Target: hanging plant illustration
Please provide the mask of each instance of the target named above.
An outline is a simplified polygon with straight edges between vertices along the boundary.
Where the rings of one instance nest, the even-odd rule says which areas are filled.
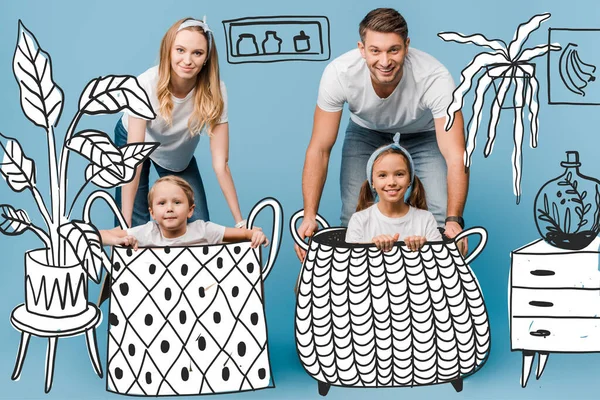
[[[447,110],[445,130],[449,130],[453,125],[456,112],[462,109],[465,96],[474,84],[476,85],[471,117],[467,127],[468,131],[464,161],[466,169],[470,167],[472,155],[475,149],[476,138],[481,122],[485,94],[492,85],[495,90],[495,98],[492,104],[486,145],[483,156],[488,157],[492,152],[501,111],[503,109],[514,109],[514,148],[512,156],[513,172],[513,188],[517,204],[520,203],[522,170],[522,146],[524,135],[524,120],[525,108],[529,109],[530,131],[530,146],[535,149],[538,140],[539,84],[535,74],[535,65],[530,60],[545,54],[549,51],[557,51],[561,49],[560,45],[554,44],[523,48],[531,33],[540,27],[541,23],[550,18],[550,12],[533,16],[528,22],[519,25],[510,44],[498,39],[490,40],[481,34],[465,35],[454,32],[442,32],[437,35],[444,41],[451,41],[463,44],[472,43],[481,47],[487,47],[493,50],[479,53],[461,73],[461,82],[454,92],[452,101]],[[509,91],[514,99],[507,99],[511,106],[503,106]],[[481,70],[483,74],[475,82],[475,78]]]
[[[89,195],[85,201],[82,219],[71,219],[72,209],[86,186],[91,182],[103,188],[109,188],[126,183],[133,178],[136,166],[150,155],[157,147],[158,143],[134,143],[117,148],[106,133],[93,130],[78,131],[78,124],[84,115],[113,114],[127,109],[139,118],[154,119],[155,115],[146,94],[134,77],[113,75],[90,80],[80,96],[77,111],[70,123],[58,156],[55,131],[63,111],[64,93],[53,80],[51,56],[42,49],[34,35],[19,21],[18,38],[13,60],[13,72],[20,89],[20,104],[25,115],[34,125],[43,128],[47,138],[50,199],[49,208],[37,186],[38,177],[34,160],[27,157],[19,141],[0,133],[0,173],[14,192],[30,191],[46,227],[34,225],[25,210],[17,209],[9,204],[0,204],[0,233],[12,236],[31,230],[42,240],[44,247],[26,252],[25,260],[25,305],[16,307],[10,319],[14,326],[23,332],[13,379],[19,378],[30,334],[45,332],[42,336],[49,338],[46,372],[46,392],[50,391],[56,341],[57,337],[86,333],[90,355],[97,373],[102,376],[93,329],[99,311],[88,303],[88,277],[96,283],[100,281],[102,264],[110,263],[103,250],[99,233],[90,220],[90,207],[96,199],[103,198],[122,221],[122,216],[113,198],[106,192],[99,190]],[[67,209],[67,172],[70,152],[75,152],[91,162],[85,171],[85,183],[74,197],[71,207]],[[84,319],[92,308],[92,319]]]

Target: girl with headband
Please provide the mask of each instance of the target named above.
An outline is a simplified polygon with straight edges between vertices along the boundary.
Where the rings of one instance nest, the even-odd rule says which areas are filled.
[[[422,184],[418,177],[414,175],[414,166],[411,156],[399,143],[400,134],[396,133],[393,143],[379,148],[369,158],[366,169],[368,179],[362,184],[357,208],[349,222],[346,235],[346,242],[353,243],[374,243],[379,250],[390,251],[398,240],[404,241],[408,248],[413,251],[419,250],[426,241],[440,241],[442,237],[433,214],[427,210],[425,192]],[[409,188],[411,195],[404,199]]]
[[[220,81],[217,51],[212,33],[205,21],[186,18],[176,22],[166,33],[161,42],[159,64],[142,73],[137,79],[148,95],[151,104],[157,115],[156,120],[146,121],[125,112],[115,128],[115,144],[122,146],[129,142],[160,142],[160,145],[138,169],[135,178],[121,190],[117,189],[117,202],[121,204],[123,214],[127,223],[131,226],[143,225],[150,220],[147,200],[149,185],[150,164],[153,164],[159,176],[176,175],[186,180],[193,188],[196,206],[190,221],[200,220],[209,221],[209,215],[205,192],[194,154],[202,133],[209,135],[213,169],[238,228],[244,225],[232,176],[228,166],[229,138],[226,91],[224,83]]]

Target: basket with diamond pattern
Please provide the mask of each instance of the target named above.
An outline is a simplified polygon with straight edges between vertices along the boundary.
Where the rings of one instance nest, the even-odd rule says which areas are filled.
[[[267,198],[258,203],[253,209],[248,219],[249,228],[260,210],[270,205],[274,212],[273,237],[268,259],[263,269],[260,248],[252,249],[249,242],[183,247],[146,248],[136,251],[115,247],[112,258],[110,311],[109,320],[107,390],[121,394],[154,396],[208,394],[244,391],[273,387],[267,343],[267,330],[264,310],[263,283],[274,264],[280,243],[282,214],[281,206],[275,199]]]

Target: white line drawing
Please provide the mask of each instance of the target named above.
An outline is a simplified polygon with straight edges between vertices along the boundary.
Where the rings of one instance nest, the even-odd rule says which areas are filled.
[[[452,127],[455,113],[462,109],[465,96],[475,81],[476,75],[481,71],[485,70],[476,83],[475,96],[472,108],[472,115],[469,121],[464,163],[466,168],[471,167],[471,158],[475,149],[477,132],[481,122],[485,94],[492,84],[496,91],[492,105],[486,145],[483,156],[487,157],[492,153],[501,111],[506,108],[514,109],[514,130],[513,134],[514,146],[512,155],[513,189],[518,205],[520,201],[522,172],[522,147],[524,131],[525,108],[529,109],[530,131],[530,147],[536,148],[538,140],[539,84],[535,74],[535,65],[530,60],[552,51],[557,51],[562,48],[556,42],[523,49],[524,45],[531,33],[540,27],[541,23],[550,18],[551,13],[544,13],[532,17],[528,22],[520,24],[516,31],[513,39],[508,46],[500,39],[489,40],[482,34],[465,35],[455,32],[442,32],[437,35],[444,41],[452,41],[463,44],[472,43],[478,46],[491,48],[493,51],[479,53],[461,73],[461,81],[453,94],[453,100],[447,110],[446,131]],[[511,89],[513,94],[512,106],[503,106]]]
[[[553,246],[568,250],[580,250],[588,246],[600,232],[600,181],[580,173],[579,153],[575,151],[566,151],[566,160],[559,164],[566,169],[561,175],[545,183],[536,196],[534,203],[534,216],[538,231],[544,240]]]
[[[522,351],[523,357],[521,384],[523,388],[527,385],[535,354],[539,356],[536,379],[540,378],[544,371],[550,353],[577,353],[600,352],[600,329],[598,325],[600,312],[600,283],[599,258],[600,238],[596,237],[592,243],[582,250],[566,250],[553,247],[541,239],[537,240],[511,252],[510,303],[510,333],[512,351]]]
[[[553,105],[600,105],[600,89],[597,83],[599,59],[595,50],[600,34],[600,29],[582,28],[548,28],[548,43],[555,41],[567,43],[560,55],[549,52],[547,58],[548,104]]]
[[[596,66],[583,62],[580,57],[579,53],[577,49],[578,45],[574,43],[569,43],[562,53],[559,59],[559,74],[565,86],[570,91],[581,96],[585,96],[585,89],[588,84],[596,80],[595,76]]]
[[[225,36],[227,47],[227,59],[230,64],[253,63],[268,63],[288,61],[327,61],[330,57],[330,31],[328,18],[324,16],[261,16],[257,17],[246,17],[222,21],[225,31]]]
[[[403,242],[399,242],[391,252],[383,253],[371,244],[345,244],[345,228],[330,228],[320,215],[317,220],[326,228],[312,236],[308,245],[298,237],[295,226],[304,213],[301,209],[290,219],[290,229],[295,241],[307,251],[299,279],[295,321],[296,343],[301,363],[308,374],[318,381],[318,392],[325,397],[331,385],[349,387],[397,387],[451,383],[458,393],[463,389],[463,377],[474,373],[484,365],[489,354],[491,343],[487,312],[481,291],[476,278],[468,265],[483,249],[487,240],[487,233],[484,228],[477,227],[465,230],[452,241],[427,243],[419,252],[410,252]],[[455,241],[474,233],[481,236],[480,243],[465,260],[459,253]]]
[[[98,231],[90,220],[90,208],[95,199],[102,197],[122,220],[114,200],[105,192],[99,191],[89,196],[85,202],[82,221],[70,218],[73,206],[67,211],[67,175],[69,151],[77,153],[91,161],[85,172],[86,182],[71,202],[74,206],[88,183],[92,182],[104,188],[122,184],[132,179],[135,168],[159,145],[155,143],[134,143],[118,149],[106,134],[91,130],[77,131],[77,126],[83,115],[112,114],[127,108],[141,118],[152,119],[155,115],[143,90],[133,76],[108,76],[90,80],[80,97],[78,110],[67,130],[59,159],[57,155],[54,130],[61,116],[63,104],[63,91],[53,81],[50,55],[42,49],[34,35],[19,21],[18,38],[13,61],[13,72],[20,88],[22,110],[29,120],[46,131],[49,157],[50,210],[36,186],[37,175],[34,160],[27,158],[21,145],[17,140],[0,134],[0,148],[3,153],[0,172],[10,188],[18,193],[27,190],[32,194],[47,229],[32,224],[27,213],[8,204],[0,204],[0,232],[13,236],[31,229],[44,243],[44,247],[25,253],[25,303],[16,307],[11,314],[11,323],[22,334],[12,379],[19,380],[31,335],[47,338],[45,393],[49,392],[52,386],[55,358],[58,338],[85,334],[91,362],[96,373],[102,378],[103,374],[98,354],[95,329],[101,320],[100,310],[92,303],[88,302],[88,278],[99,284],[102,264],[110,262],[102,249]]]
[[[153,396],[191,395],[238,392],[274,387],[267,344],[267,329],[264,310],[263,285],[275,262],[282,236],[283,212],[280,203],[271,197],[256,203],[246,223],[251,228],[258,213],[267,206],[273,208],[273,237],[268,258],[263,267],[260,248],[251,249],[249,242],[183,247],[146,248],[135,251],[114,246],[112,262],[108,350],[107,390],[121,394]]]

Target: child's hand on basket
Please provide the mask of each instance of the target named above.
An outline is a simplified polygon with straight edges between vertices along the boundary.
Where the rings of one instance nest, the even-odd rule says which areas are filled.
[[[397,233],[393,236],[385,234],[379,235],[373,238],[372,241],[380,251],[381,250],[385,252],[391,251],[395,242],[398,241],[399,233]]]
[[[269,241],[264,233],[263,233],[261,228],[254,227],[254,228],[250,230],[251,234],[251,239],[250,237],[251,244],[251,248],[255,248],[261,245],[261,243],[264,247],[268,246],[269,242]]]
[[[411,251],[417,251],[421,249],[425,243],[426,241],[426,237],[413,235],[415,236],[407,236],[404,240],[404,241],[406,245],[409,249]]]
[[[114,244],[121,246],[131,246],[136,252],[138,248],[138,242],[136,238],[134,236],[130,235],[125,235],[127,236],[121,237],[116,239],[116,243]]]

